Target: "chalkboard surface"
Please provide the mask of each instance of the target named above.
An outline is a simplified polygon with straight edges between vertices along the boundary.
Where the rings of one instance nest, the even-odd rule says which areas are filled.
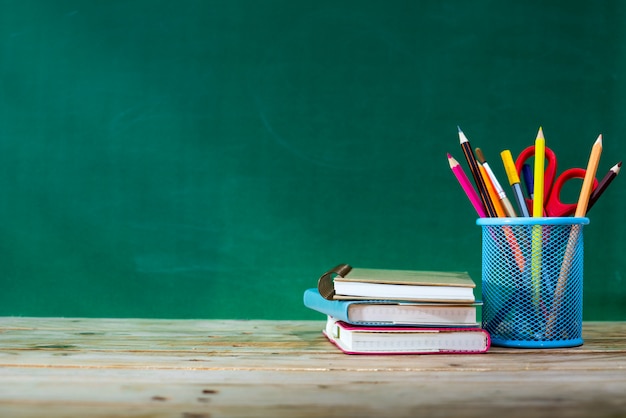
[[[625,3],[619,1],[523,2],[482,1],[395,1],[179,0],[41,1],[4,0],[0,2],[0,191],[0,315],[121,317],[319,319],[320,315],[303,308],[302,293],[327,269],[339,263],[375,268],[466,270],[480,283],[481,235],[473,209],[448,168],[447,151],[462,161],[456,127],[461,126],[474,146],[482,148],[496,173],[506,182],[499,154],[506,147],[516,155],[533,141],[540,125],[561,167],[585,167],[593,141],[603,133],[604,147],[598,177],[626,156]],[[626,319],[625,180],[618,177],[590,213],[585,232],[585,320]]]

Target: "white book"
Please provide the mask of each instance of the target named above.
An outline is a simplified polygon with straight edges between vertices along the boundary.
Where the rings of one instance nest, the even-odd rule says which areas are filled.
[[[333,285],[334,289],[334,299],[391,299],[411,301],[440,302],[458,302],[471,303],[475,302],[474,292],[475,284],[467,272],[394,270],[351,268],[347,274],[334,277]]]
[[[449,327],[439,328],[389,327],[358,326],[345,323],[329,316],[323,334],[342,351],[347,354],[421,354],[444,353],[484,353],[490,348],[490,335],[483,328],[453,328]]]

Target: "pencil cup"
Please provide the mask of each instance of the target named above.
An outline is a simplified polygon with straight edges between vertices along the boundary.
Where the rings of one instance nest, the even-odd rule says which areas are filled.
[[[482,227],[482,325],[491,335],[492,345],[497,346],[525,348],[548,348],[582,346],[583,263],[583,225],[589,224],[589,219],[583,217],[521,218],[479,218],[476,223]]]

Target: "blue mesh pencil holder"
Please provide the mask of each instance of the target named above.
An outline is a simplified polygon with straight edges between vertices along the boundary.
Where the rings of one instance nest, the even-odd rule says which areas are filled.
[[[482,325],[491,335],[492,345],[521,348],[548,348],[582,346],[583,261],[583,225],[590,223],[586,217],[521,218],[480,218],[476,222],[482,229]]]

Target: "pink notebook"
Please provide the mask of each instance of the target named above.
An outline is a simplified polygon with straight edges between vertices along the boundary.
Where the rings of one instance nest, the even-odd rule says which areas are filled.
[[[356,326],[328,317],[326,327],[323,331],[324,335],[343,352],[347,354],[473,354],[484,353],[489,349],[491,342],[489,334],[483,328],[429,328],[373,326]]]

